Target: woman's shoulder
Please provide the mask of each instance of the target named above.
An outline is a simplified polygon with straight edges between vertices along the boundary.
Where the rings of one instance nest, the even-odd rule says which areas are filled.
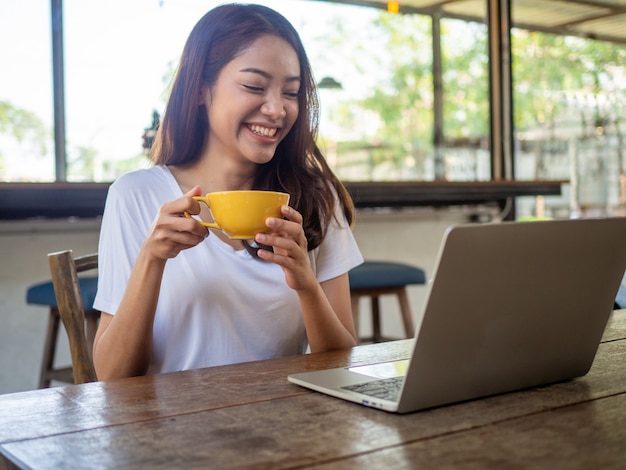
[[[167,179],[168,171],[162,166],[158,165],[146,168],[134,170],[126,173],[118,177],[111,186],[117,190],[130,190],[143,189],[154,184],[163,184]]]
[[[181,191],[173,176],[166,167],[158,165],[149,168],[134,170],[118,177],[110,187],[107,201],[124,201],[125,205],[130,201],[134,201],[138,204],[145,205],[149,204],[158,205],[181,196]]]

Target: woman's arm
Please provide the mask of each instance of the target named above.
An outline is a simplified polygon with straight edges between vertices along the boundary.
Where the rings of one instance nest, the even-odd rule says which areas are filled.
[[[185,210],[196,215],[201,207],[190,197],[201,194],[200,188],[196,187],[183,197],[163,205],[148,234],[141,247],[132,269],[124,295],[115,316],[103,312],[94,342],[93,353],[94,364],[99,380],[142,375],[147,372],[151,361],[153,325],[164,270],[167,259],[177,256],[180,251],[198,245],[208,234],[207,229],[193,219],[183,217]]]
[[[356,335],[352,316],[348,277],[347,273],[319,284],[311,267],[307,252],[307,243],[302,226],[302,216],[294,209],[284,205],[282,213],[285,219],[268,218],[266,223],[273,231],[270,235],[259,234],[255,240],[259,243],[272,246],[274,251],[259,250],[258,254],[260,258],[280,265],[284,271],[287,284],[297,292],[302,309],[304,322],[311,351],[318,352],[352,347],[356,345]]]
[[[348,273],[321,283],[311,289],[305,289],[297,291],[302,308],[305,325],[310,346],[312,352],[319,352],[353,347],[357,344],[356,335],[352,314],[349,288]]]
[[[94,364],[99,380],[142,375],[146,373],[150,364],[152,345],[152,329],[165,261],[157,259],[150,259],[146,252],[141,251],[135,263],[123,299],[115,315],[102,313],[100,323],[95,337],[93,352]]]

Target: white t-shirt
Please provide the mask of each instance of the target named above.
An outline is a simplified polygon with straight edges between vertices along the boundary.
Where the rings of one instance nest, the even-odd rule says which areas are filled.
[[[198,368],[305,353],[308,345],[300,305],[295,291],[288,287],[282,270],[279,266],[253,258],[246,250],[235,250],[211,234],[199,245],[183,251],[176,257],[167,261],[160,291],[153,331],[153,355],[150,373],[156,373]],[[98,289],[94,308],[115,315],[125,291],[132,267],[142,244],[160,208],[164,203],[181,197],[183,193],[167,167],[157,166],[132,172],[121,177],[110,187],[103,218],[99,248]],[[323,282],[343,274],[363,261],[349,226],[341,214],[342,226],[333,221],[322,244],[308,254],[318,281]]]

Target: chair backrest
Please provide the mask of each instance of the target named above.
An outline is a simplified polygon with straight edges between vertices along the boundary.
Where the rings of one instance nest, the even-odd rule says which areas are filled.
[[[98,265],[98,254],[92,254],[74,258],[71,250],[67,250],[48,254],[48,259],[56,298],[60,315],[68,336],[72,362],[74,380],[75,384],[98,381],[93,364],[92,356],[85,332],[85,314],[78,276],[79,272],[96,269]]]

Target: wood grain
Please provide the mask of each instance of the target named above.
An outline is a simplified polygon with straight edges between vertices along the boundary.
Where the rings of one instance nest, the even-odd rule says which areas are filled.
[[[256,468],[450,468],[546,468],[618,468],[626,459],[626,361],[626,310],[613,316],[589,374],[579,379],[403,415],[374,410],[303,389],[285,380],[289,373],[326,367],[363,364],[372,359],[396,359],[405,357],[413,345],[412,339],[357,347],[353,350],[293,357],[108,382],[87,384],[0,396],[0,468],[76,468]]]

